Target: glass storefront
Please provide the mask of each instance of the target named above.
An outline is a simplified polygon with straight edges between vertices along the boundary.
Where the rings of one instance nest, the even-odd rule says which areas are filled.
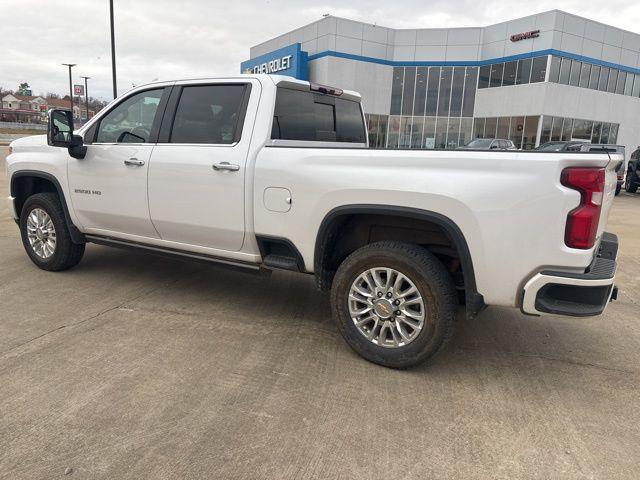
[[[548,56],[538,56],[540,57],[529,58],[491,64],[480,67],[478,89],[501,87],[532,83],[545,82],[546,75]]]
[[[479,67],[463,66],[394,67],[390,109],[391,115],[366,115],[371,148],[451,149],[463,145],[476,138],[502,138],[512,140],[517,148],[529,150],[549,140],[578,140],[596,143],[616,143],[618,125],[588,120],[535,115],[493,118],[473,118],[477,89],[503,87],[548,81],[620,94],[640,96],[640,76],[625,72],[560,57],[544,55],[536,57],[495,63]]]
[[[551,60],[549,76],[549,82],[584,88],[622,95],[640,97],[640,75],[625,71],[562,57],[552,56]]]
[[[469,141],[472,136],[472,120],[478,77],[478,67],[398,67],[394,67],[390,110],[391,114],[388,118],[386,135],[380,128],[382,115],[368,115],[367,119],[370,133],[373,132],[376,147],[399,148],[454,148]]]
[[[540,144],[552,141],[566,141],[575,140],[589,142],[596,144],[614,144],[617,142],[618,130],[619,124],[596,121],[549,116],[544,116],[542,126],[540,140]]]

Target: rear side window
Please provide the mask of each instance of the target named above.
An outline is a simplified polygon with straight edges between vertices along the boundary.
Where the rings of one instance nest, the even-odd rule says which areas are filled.
[[[231,144],[239,139],[239,131],[242,127],[239,122],[246,85],[241,84],[237,85],[204,85],[184,87],[180,96],[170,136],[170,143],[217,144]]]
[[[363,119],[359,103],[333,96],[283,88],[278,88],[272,128],[271,139],[311,141],[365,143],[366,139]]]

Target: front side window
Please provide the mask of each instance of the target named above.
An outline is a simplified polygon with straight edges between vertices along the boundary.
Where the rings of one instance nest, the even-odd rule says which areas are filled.
[[[158,106],[164,89],[156,89],[141,92],[130,97],[123,101],[101,119],[96,140],[99,143],[148,143],[152,127]]]
[[[231,85],[208,85],[184,86],[180,96],[170,137],[170,143],[215,144],[231,144],[237,140],[237,130],[243,126],[239,124],[242,103],[247,86],[243,84],[233,84]]]
[[[283,88],[278,88],[271,135],[271,139],[358,143],[366,143],[366,138],[363,119],[359,103],[329,95],[318,94],[306,91]]]

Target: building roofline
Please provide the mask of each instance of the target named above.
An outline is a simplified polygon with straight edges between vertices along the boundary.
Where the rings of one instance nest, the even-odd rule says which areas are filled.
[[[433,27],[435,28],[417,26],[412,28],[400,28],[390,27],[380,24],[374,23],[333,15],[330,14],[317,20],[311,22],[297,27],[287,31],[280,35],[275,36],[257,44],[251,46],[250,49],[259,47],[281,36],[324,21],[329,18],[337,19],[375,27],[379,27],[395,31],[426,30],[430,30],[434,31],[441,30],[471,30],[484,29],[518,20],[525,19],[551,13],[567,15],[601,25],[608,28],[612,28],[633,35],[640,37],[640,33],[629,30],[576,14],[564,10],[556,9],[550,9],[520,17],[514,17],[500,22],[477,26],[465,26],[459,27],[455,26],[447,27]]]

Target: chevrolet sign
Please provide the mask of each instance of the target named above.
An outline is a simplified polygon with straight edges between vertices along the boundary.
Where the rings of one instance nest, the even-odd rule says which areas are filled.
[[[272,60],[256,65],[252,67],[248,68],[246,73],[251,73],[255,74],[264,73],[270,74],[289,69],[291,65],[291,60],[293,57],[293,55],[286,55],[286,56]]]
[[[301,50],[301,44],[297,43],[256,57],[252,59],[242,62],[240,70],[242,73],[257,74],[271,74],[288,75],[303,80],[307,80],[307,63],[308,53]]]

